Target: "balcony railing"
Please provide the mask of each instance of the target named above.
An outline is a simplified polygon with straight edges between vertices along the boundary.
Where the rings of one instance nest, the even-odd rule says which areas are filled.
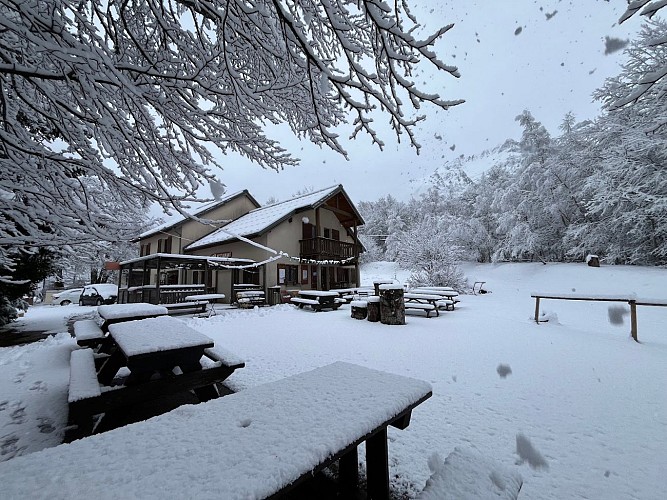
[[[355,244],[327,238],[319,237],[300,240],[300,257],[304,259],[315,259],[319,260],[334,259],[347,259],[358,255],[359,248],[355,249]]]

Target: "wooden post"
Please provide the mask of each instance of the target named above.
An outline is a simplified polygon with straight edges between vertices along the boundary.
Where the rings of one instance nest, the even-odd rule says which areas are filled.
[[[378,298],[376,297],[370,297],[367,303],[367,317],[368,321],[373,322],[379,322],[381,317],[380,312],[380,300],[373,300]]]
[[[630,300],[629,303],[630,307],[631,319],[631,334],[633,339],[638,343],[637,332],[637,321],[636,304],[636,300]]]
[[[357,490],[359,479],[358,450],[356,446],[355,447],[339,458],[339,479],[343,488],[344,489],[349,492],[353,492]]]
[[[540,301],[540,297],[536,297],[535,312],[535,321],[538,325],[539,323],[539,311]]]
[[[366,440],[367,484],[367,498],[374,500],[384,500],[389,498],[389,482],[388,459],[387,434],[387,428],[385,427],[371,437]]]

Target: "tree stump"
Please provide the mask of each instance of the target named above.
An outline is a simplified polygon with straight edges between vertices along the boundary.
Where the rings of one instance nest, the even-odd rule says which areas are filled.
[[[404,293],[403,289],[401,285],[380,285],[380,320],[382,324],[393,325],[405,325],[405,316]]]
[[[351,316],[352,318],[361,320],[366,319],[368,309],[366,301],[353,301],[350,303],[351,307]]]
[[[380,297],[370,297],[367,304],[368,308],[368,314],[367,319],[371,322],[380,322]]]
[[[586,258],[587,265],[591,267],[600,267],[599,257],[596,255],[588,255]]]

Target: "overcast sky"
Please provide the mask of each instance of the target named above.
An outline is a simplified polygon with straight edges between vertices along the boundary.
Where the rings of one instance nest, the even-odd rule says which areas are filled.
[[[596,117],[600,107],[592,101],[591,94],[608,77],[618,74],[623,57],[622,50],[605,56],[605,37],[627,40],[639,28],[640,18],[633,18],[619,27],[616,22],[626,8],[626,0],[539,0],[440,0],[422,1],[411,0],[417,18],[431,28],[451,23],[455,25],[437,46],[436,51],[444,62],[458,66],[461,74],[458,80],[445,73],[419,75],[415,80],[448,99],[463,98],[466,102],[445,112],[432,108],[424,108],[429,118],[418,130],[418,139],[424,149],[418,157],[406,144],[398,145],[390,130],[383,134],[387,147],[382,153],[365,138],[347,142],[349,161],[331,152],[294,139],[286,130],[279,137],[285,147],[302,160],[300,166],[279,172],[265,170],[243,159],[229,157],[221,160],[226,169],[219,175],[230,193],[247,188],[263,204],[271,195],[283,201],[304,188],[318,189],[341,182],[354,201],[370,201],[389,194],[400,199],[408,199],[410,195],[409,179],[425,177],[445,161],[463,154],[470,155],[498,145],[508,138],[519,138],[520,130],[514,118],[524,109],[528,109],[554,135],[558,135],[558,126],[566,112],[573,111],[578,120]]]

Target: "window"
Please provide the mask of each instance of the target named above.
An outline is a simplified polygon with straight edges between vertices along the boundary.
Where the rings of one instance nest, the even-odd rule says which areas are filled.
[[[331,238],[335,240],[340,240],[340,233],[338,230],[332,229],[332,234]]]
[[[278,284],[283,285],[295,285],[299,283],[299,267],[296,265],[290,265],[278,264],[277,268],[278,274]]]
[[[308,284],[309,270],[308,266],[306,265],[302,265],[301,268],[301,284]]]
[[[140,256],[143,256],[150,255],[150,247],[151,247],[150,243],[145,243],[147,244],[142,244],[140,247]]]
[[[206,271],[201,270],[203,271],[193,271],[192,274],[192,284],[205,284]]]
[[[163,241],[165,240],[161,239],[158,239],[157,246],[157,253],[162,253]]]
[[[331,230],[328,228],[324,228],[323,230],[323,234],[324,238],[331,238]]]

